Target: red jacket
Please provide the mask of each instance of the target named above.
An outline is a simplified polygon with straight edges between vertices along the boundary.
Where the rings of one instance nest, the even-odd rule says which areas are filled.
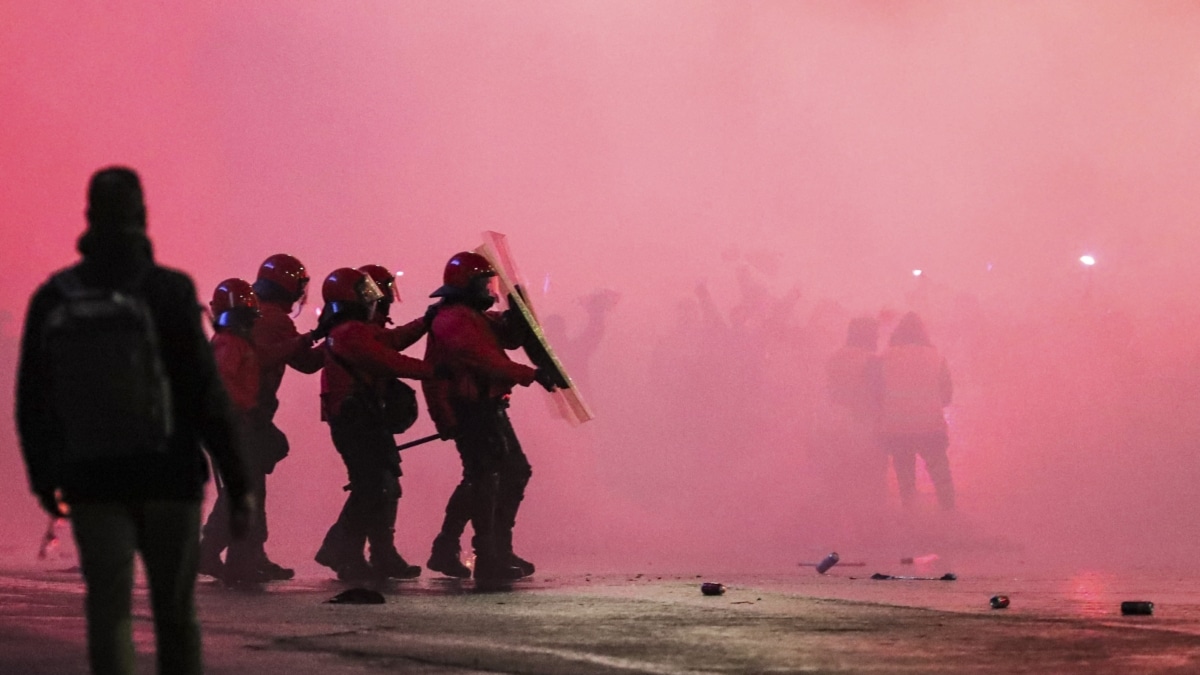
[[[258,356],[252,344],[245,338],[230,331],[220,330],[210,339],[219,375],[228,393],[234,408],[239,413],[244,414],[258,406],[260,386],[260,368]]]
[[[423,318],[395,328],[384,328],[378,325],[359,321],[347,321],[334,327],[325,341],[323,351],[325,363],[321,378],[322,420],[328,421],[337,415],[344,401],[360,386],[355,376],[378,395],[382,395],[386,381],[396,377],[425,380],[433,377],[434,367],[426,362],[398,353],[420,338],[426,332]],[[348,372],[346,365],[354,370],[354,374]]]
[[[324,354],[320,348],[312,346],[309,340],[298,332],[286,308],[272,303],[263,302],[260,307],[261,315],[255,322],[252,335],[255,348],[258,353],[261,368],[260,403],[266,410],[273,412],[278,406],[277,394],[287,366],[304,373],[315,373],[324,366]]]
[[[430,329],[426,345],[426,363],[446,368],[451,375],[449,379],[428,380],[422,383],[428,409],[439,431],[445,434],[458,425],[453,412],[454,404],[506,397],[516,385],[527,386],[534,382],[536,370],[529,366],[511,361],[505,350],[519,348],[528,328],[506,322],[502,312],[482,312],[463,304],[449,304],[439,309]]]

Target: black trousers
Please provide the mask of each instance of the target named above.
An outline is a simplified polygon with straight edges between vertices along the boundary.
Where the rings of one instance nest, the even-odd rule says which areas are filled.
[[[460,403],[454,407],[460,431],[455,441],[463,467],[462,479],[448,501],[443,526],[435,545],[456,549],[468,521],[472,523],[474,531],[472,543],[476,556],[485,558],[505,555],[512,552],[513,529],[532,471],[507,414],[507,400],[490,400],[476,403]]]
[[[157,646],[158,672],[188,675],[202,673],[201,635],[194,602],[200,503],[188,501],[150,501],[139,503],[71,503],[71,520],[87,590],[85,603],[89,660],[93,673],[133,674],[136,668],[133,635],[132,595],[134,586],[135,553],[141,554],[149,586]]]
[[[217,495],[213,508],[203,526],[200,554],[202,560],[216,558],[227,549],[226,561],[229,566],[248,573],[266,562],[265,544],[268,538],[266,507],[267,493],[267,475],[274,469],[281,444],[286,455],[287,439],[269,418],[241,415],[237,427],[247,459],[246,464],[249,491],[255,498],[257,510],[252,516],[251,528],[241,540],[234,541],[229,526],[230,505],[227,493],[219,478],[219,473],[214,472]]]
[[[348,494],[337,520],[327,533],[321,548],[334,557],[344,561],[362,560],[364,543],[369,544],[372,562],[398,557],[394,542],[394,532],[401,490],[399,480],[401,473],[399,456],[393,436],[372,412],[351,399],[343,405],[337,417],[329,422],[332,440],[346,467],[349,479]]]
[[[913,505],[916,493],[916,456],[920,455],[924,461],[926,470],[934,486],[940,507],[947,510],[955,508],[955,492],[947,454],[949,439],[946,432],[933,432],[922,434],[886,434],[881,436],[880,441],[885,450],[891,455],[894,470],[902,503],[906,506]]]

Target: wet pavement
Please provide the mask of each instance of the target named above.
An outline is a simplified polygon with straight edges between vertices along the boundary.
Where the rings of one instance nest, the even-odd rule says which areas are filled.
[[[348,587],[327,577],[319,568],[303,568],[298,579],[251,590],[230,590],[211,580],[200,581],[197,596],[204,634],[207,672],[214,673],[587,673],[1200,673],[1200,597],[1185,575],[1159,571],[1120,574],[1011,569],[1003,575],[981,566],[959,566],[956,581],[869,580],[873,572],[907,576],[938,576],[948,570],[938,560],[925,565],[877,564],[837,567],[824,577],[803,566],[768,574],[539,574],[505,587],[479,588],[472,582],[428,577],[378,586],[387,601],[381,605],[338,605],[325,602]],[[9,564],[0,573],[0,673],[86,673],[81,607],[83,587],[76,572],[47,566]],[[153,635],[143,585],[139,584],[134,631],[143,672],[153,672]],[[1154,616],[1121,616],[1122,600],[1155,601]],[[725,584],[725,594],[705,597],[699,589],[704,580]],[[1012,598],[1009,609],[992,610],[987,600],[1000,592]]]

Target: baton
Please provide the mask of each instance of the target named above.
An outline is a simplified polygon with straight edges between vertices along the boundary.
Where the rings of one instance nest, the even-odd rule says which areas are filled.
[[[431,441],[438,440],[442,437],[436,433],[431,435],[401,444],[396,446],[396,451],[401,451],[409,448],[427,443]]]

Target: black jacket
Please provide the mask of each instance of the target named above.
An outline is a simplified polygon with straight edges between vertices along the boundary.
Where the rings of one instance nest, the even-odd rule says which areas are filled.
[[[201,311],[192,280],[186,274],[156,265],[144,233],[128,233],[98,237],[89,232],[79,241],[83,259],[76,269],[83,283],[89,287],[118,288],[144,274],[140,285],[158,332],[158,342],[172,390],[175,426],[167,451],[160,455],[79,465],[64,465],[58,461],[65,443],[49,397],[48,369],[41,344],[42,329],[50,311],[63,299],[57,287],[48,281],[39,287],[31,299],[24,326],[17,386],[16,414],[18,430],[32,490],[41,496],[61,487],[65,502],[137,502],[149,500],[201,500],[208,471],[200,443],[210,451],[232,496],[240,497],[246,490],[245,462],[238,446],[230,402],[218,375],[212,353],[201,324]]]

